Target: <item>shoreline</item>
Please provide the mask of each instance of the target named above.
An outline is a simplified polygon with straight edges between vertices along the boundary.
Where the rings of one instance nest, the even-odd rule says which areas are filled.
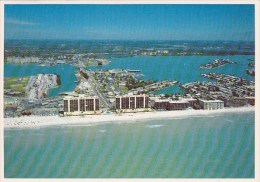
[[[11,118],[4,118],[4,129],[21,128],[34,128],[51,126],[66,125],[94,125],[101,124],[118,123],[141,122],[153,119],[171,119],[190,116],[190,117],[199,116],[203,116],[207,117],[207,116],[212,114],[235,113],[250,112],[255,111],[255,106],[250,106],[251,107],[227,108],[216,110],[190,110],[168,111],[145,112],[133,113],[112,114],[108,115],[96,115],[74,116],[69,116],[63,117],[57,116],[27,116]]]

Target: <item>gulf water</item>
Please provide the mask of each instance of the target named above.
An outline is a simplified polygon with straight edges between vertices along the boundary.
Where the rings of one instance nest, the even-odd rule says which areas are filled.
[[[187,117],[163,120],[155,120],[127,123],[112,123],[93,126],[81,125],[59,126],[29,129],[11,129],[5,130],[4,137],[4,173],[6,178],[124,178],[254,178],[254,135],[254,112],[248,112],[246,113],[229,113],[206,116]]]

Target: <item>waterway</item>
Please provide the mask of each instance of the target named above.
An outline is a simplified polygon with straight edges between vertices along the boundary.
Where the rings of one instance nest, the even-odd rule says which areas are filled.
[[[55,96],[59,93],[70,91],[74,91],[76,84],[73,82],[76,81],[75,73],[76,69],[74,66],[69,65],[65,65],[45,66],[40,66],[36,64],[21,65],[11,64],[5,64],[4,67],[4,77],[12,77],[29,76],[33,76],[37,74],[57,74],[61,76],[61,85],[58,87],[50,90],[49,92],[49,96]]]
[[[246,65],[249,63],[248,58],[252,58],[252,56],[242,56],[237,56],[167,56],[145,57],[116,58],[112,59],[110,64],[103,66],[98,66],[86,67],[86,69],[96,70],[99,69],[134,69],[141,70],[144,75],[141,79],[148,80],[150,79],[155,80],[162,80],[166,79],[171,80],[176,80],[183,84],[194,81],[209,81],[209,80],[200,76],[200,73],[207,73],[212,72],[219,73],[230,74],[250,80],[254,80],[254,77],[248,76],[245,71],[245,70],[250,68]],[[51,67],[42,67],[38,65],[34,64],[28,65],[22,65],[4,64],[4,77],[19,76],[26,76],[35,75],[41,73],[47,73],[60,74],[62,82],[60,88],[52,89],[49,94],[50,96],[54,96],[61,92],[72,91],[74,90],[76,84],[73,82],[76,80],[75,73],[76,67],[69,65],[58,65]],[[238,64],[231,64],[221,67],[213,69],[198,69],[199,65],[208,63],[215,59],[221,59],[219,58],[227,59],[238,62]],[[156,92],[157,94],[168,93],[183,93],[183,90],[179,89],[178,85],[173,86]]]

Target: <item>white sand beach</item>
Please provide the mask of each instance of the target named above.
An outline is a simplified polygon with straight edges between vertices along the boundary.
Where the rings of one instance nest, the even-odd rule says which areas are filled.
[[[241,107],[239,108],[226,108],[218,110],[192,110],[170,111],[160,111],[152,112],[130,113],[117,114],[103,115],[96,115],[74,116],[67,116],[63,117],[57,116],[25,116],[13,118],[4,118],[4,128],[21,128],[36,127],[40,127],[58,125],[87,125],[106,124],[118,122],[139,122],[148,120],[152,119],[175,118],[194,116],[212,116],[213,114],[230,113],[235,112],[233,113],[250,112],[255,111],[255,107]]]

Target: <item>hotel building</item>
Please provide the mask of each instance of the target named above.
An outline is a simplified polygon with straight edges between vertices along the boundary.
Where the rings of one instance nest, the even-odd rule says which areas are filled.
[[[84,95],[79,95],[78,97],[68,96],[63,99],[64,103],[64,115],[72,115],[89,114],[97,114],[99,110],[99,101],[98,97],[87,97]]]
[[[127,95],[123,96],[116,96],[116,108],[117,110],[121,110],[123,112],[132,112],[133,110],[136,111],[144,111],[144,109],[148,109],[148,96],[144,95]]]

